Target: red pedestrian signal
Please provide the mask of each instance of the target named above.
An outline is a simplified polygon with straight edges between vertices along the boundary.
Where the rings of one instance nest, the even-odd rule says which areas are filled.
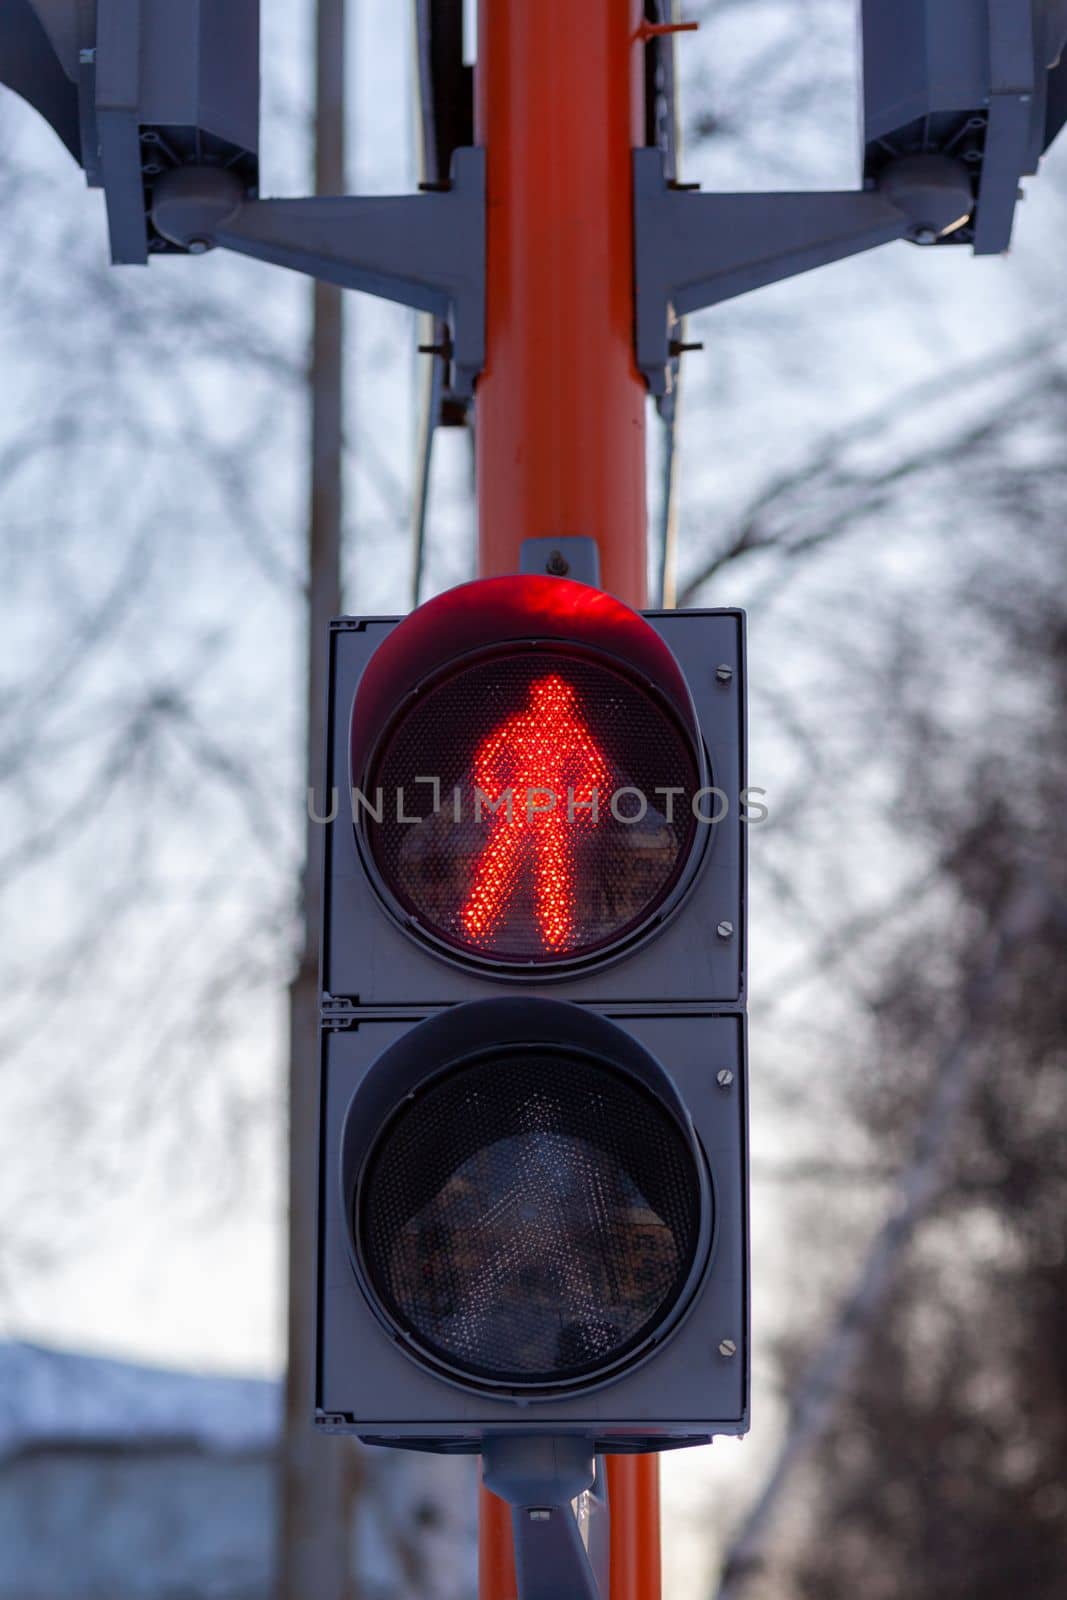
[[[694,806],[706,768],[689,696],[663,641],[636,615],[592,589],[558,579],[525,578],[477,585],[485,615],[457,654],[451,618],[468,623],[468,589],[455,590],[422,608],[390,639],[399,683],[408,684],[412,663],[404,647],[404,632],[417,616],[425,640],[417,653],[419,679],[374,729],[381,673],[370,673],[354,710],[352,775],[359,843],[381,894],[408,932],[480,964],[539,971],[604,960],[647,931],[682,889],[708,840]],[[493,635],[502,612],[513,637]],[[595,619],[594,638],[586,637],[586,612]]]
[[[501,922],[532,879],[534,919],[543,949],[554,954],[573,947],[577,909],[576,858],[577,835],[599,825],[599,803],[611,793],[612,771],[586,721],[574,684],[556,671],[532,681],[525,709],[506,718],[477,748],[474,765],[475,801],[494,813],[489,837],[477,862],[473,886],[460,916],[462,927],[475,945],[489,946]]]

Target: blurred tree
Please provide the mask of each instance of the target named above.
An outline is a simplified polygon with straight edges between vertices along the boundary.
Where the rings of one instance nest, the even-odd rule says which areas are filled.
[[[225,1364],[268,1356],[275,1335],[284,1081],[282,993],[295,963],[294,1050],[314,1099],[318,908],[314,881],[305,884],[303,929],[295,897],[304,843],[306,769],[318,772],[323,618],[339,611],[338,544],[356,545],[351,521],[341,530],[340,294],[326,289],[310,342],[308,281],[223,254],[120,271],[108,265],[102,203],[27,106],[0,96],[0,282],[0,516],[5,625],[0,635],[0,901],[7,931],[0,954],[0,1319],[62,1341],[167,1351],[167,1312],[177,1341]],[[330,1505],[315,1467],[331,1458],[309,1425],[307,1383],[293,1385],[288,1463],[305,1469],[288,1542],[334,1565],[367,1596],[456,1596],[466,1590],[473,1549],[471,1470],[344,1449],[346,1465],[364,1462],[359,1505],[342,1484]],[[300,72],[313,6],[266,6],[264,141],[272,188],[307,193],[307,125]],[[359,538],[391,543],[396,593],[403,591],[405,485],[347,431],[343,467],[388,505],[389,519],[364,509]],[[224,1235],[251,1264],[240,1294],[217,1280]],[[299,1299],[294,1372],[303,1376],[309,1298]],[[310,769],[300,757],[305,703],[312,719]],[[140,1291],[145,1314],[116,1312]],[[172,1266],[180,1244],[200,1267]],[[309,375],[319,400],[308,428]],[[340,58],[326,45],[335,88]],[[326,1593],[316,1576],[297,1591]],[[302,651],[315,645],[309,684]],[[344,187],[328,170],[319,187]]]
[[[1021,572],[1009,542],[965,584],[962,596],[1018,689],[1012,713],[985,718],[981,742],[947,763],[938,753],[951,736],[938,705],[908,708],[913,773],[933,768],[934,782],[908,797],[909,821],[940,846],[948,903],[890,964],[875,1003],[883,1049],[856,1094],[859,1115],[882,1147],[898,1150],[930,1090],[929,1065],[947,1035],[976,1019],[970,1093],[945,1151],[942,1182],[920,1232],[901,1249],[896,1271],[865,1331],[865,1348],[810,1470],[804,1535],[787,1565],[791,1593],[823,1599],[863,1592],[874,1600],[999,1600],[1010,1592],[1041,1600],[1060,1595],[1067,1566],[1067,1026],[1067,852],[1061,813],[1067,785],[1067,733],[1061,715],[1067,696],[1067,552],[1057,523],[1037,517],[1017,525],[1020,536],[1048,541],[1044,582]],[[966,981],[984,928],[1004,929],[1019,882],[1026,883],[1034,914],[1002,958],[996,989]],[[1019,510],[1031,498],[1016,484]]]
[[[829,1600],[861,1592],[875,1600],[992,1600],[1012,1590],[1038,1600],[1060,1593],[1067,1562],[1067,1049],[1067,848],[1061,818],[1067,783],[1067,549],[1061,516],[1067,488],[1061,445],[1067,414],[1062,345],[1047,337],[972,376],[973,414],[939,418],[936,393],[912,396],[927,418],[910,450],[885,449],[885,417],[834,440],[813,463],[770,488],[708,565],[763,551],[763,594],[812,617],[813,590],[799,600],[783,573],[795,556],[841,539],[854,559],[833,561],[817,615],[835,606],[825,646],[851,705],[849,738],[818,741],[818,704],[806,716],[802,739],[816,746],[814,784],[773,848],[794,853],[807,806],[839,802],[857,760],[881,776],[893,843],[884,876],[905,892],[891,914],[858,919],[813,957],[822,980],[867,949],[861,999],[868,1035],[839,1033],[835,1140],[795,1179],[813,1184],[794,1245],[808,1328],[790,1327],[779,1342],[788,1413],[783,1443],[762,1493],[730,1545],[719,1595]],[[841,1203],[840,1174],[864,1180],[884,1198],[884,1219],[871,1235],[864,1211]],[[858,544],[878,528],[917,530],[884,548],[881,592]],[[850,1253],[861,1261],[849,1287],[839,1281]],[[831,1295],[839,1307],[811,1343]]]
[[[293,922],[285,875],[295,869],[298,814],[285,686],[287,632],[301,592],[290,536],[302,375],[297,301],[282,281],[248,293],[249,269],[220,257],[117,271],[107,264],[103,206],[43,124],[12,95],[1,100],[0,360],[5,377],[0,412],[0,568],[6,619],[0,646],[0,903],[9,932],[2,951],[0,1214],[6,1243],[2,1312],[16,1316],[40,1265],[91,1251],[111,1211],[158,1173],[172,1203],[217,1219],[243,1184],[261,1185],[278,1097],[265,1038],[272,1018],[264,1001],[283,973]],[[250,672],[258,629],[281,641],[270,662]],[[265,689],[278,710],[262,716]]]

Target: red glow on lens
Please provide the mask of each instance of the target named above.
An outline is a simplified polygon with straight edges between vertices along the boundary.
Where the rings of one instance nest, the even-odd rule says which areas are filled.
[[[611,794],[611,769],[582,715],[574,687],[554,672],[531,683],[526,707],[504,720],[479,746],[472,765],[476,792],[495,813],[489,836],[476,866],[472,889],[461,913],[461,924],[474,943],[487,943],[527,876],[532,874],[535,917],[545,951],[565,950],[573,935],[575,916],[575,833],[598,825],[600,797]]]
[[[699,752],[687,729],[645,674],[610,655],[538,637],[462,657],[455,665],[410,687],[365,766],[353,766],[353,811],[357,839],[388,903],[415,937],[445,944],[476,961],[523,972],[524,977],[600,954],[649,926],[695,856],[698,834],[691,803],[702,782]],[[352,735],[353,762],[367,737],[357,696]]]
[[[602,651],[626,664],[638,678],[655,683],[661,695],[671,704],[691,738],[696,738],[696,724],[687,686],[678,664],[661,637],[643,617],[606,593],[566,578],[531,575],[517,575],[475,580],[432,598],[407,616],[378,647],[360,681],[352,729],[352,774],[362,774],[369,754],[403,693],[414,683],[425,681],[451,662],[485,649],[533,638],[542,642],[581,643],[588,649]]]

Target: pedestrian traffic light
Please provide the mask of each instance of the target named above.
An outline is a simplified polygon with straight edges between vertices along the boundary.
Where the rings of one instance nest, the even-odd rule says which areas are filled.
[[[331,802],[346,813],[328,827],[324,986],[334,1006],[439,1006],[498,992],[502,983],[591,1003],[647,1001],[742,1006],[741,621],[735,612],[665,613],[649,621],[592,587],[559,578],[517,576],[467,584],[419,608],[402,622],[343,619],[335,625],[331,665]]]
[[[490,1454],[495,1483],[509,1483],[509,1439],[566,1439],[588,1453],[664,1449],[748,1426],[746,1077],[744,1019],[744,834],[743,618],[734,610],[638,614],[598,590],[561,577],[521,576],[475,581],[432,600],[403,620],[340,618],[331,634],[327,787],[316,1424],[383,1444]]]
[[[599,959],[649,926],[700,854],[692,800],[701,788],[703,764],[699,740],[672,662],[663,653],[663,684],[626,673],[620,661],[583,642],[513,641],[447,667],[401,704],[366,761],[363,743],[376,732],[370,719],[360,717],[359,830],[366,865],[399,921],[479,967],[532,975]],[[544,598],[556,603],[560,587],[542,579]],[[479,588],[474,597],[484,611],[490,592]],[[458,728],[473,731],[473,739],[457,739]]]

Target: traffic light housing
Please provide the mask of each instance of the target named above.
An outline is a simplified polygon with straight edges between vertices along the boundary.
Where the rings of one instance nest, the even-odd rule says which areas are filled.
[[[919,243],[973,244],[976,254],[1000,253],[1008,248],[1021,178],[1036,172],[1040,158],[1059,132],[1067,114],[1067,72],[1062,57],[1067,38],[1067,8],[1058,0],[885,0],[861,0],[865,181],[876,187],[889,166],[935,154],[950,159],[969,171],[974,203],[973,215],[955,230]]]
[[[334,1010],[448,1005],[499,991],[501,983],[586,1004],[646,1002],[744,1007],[743,618],[735,611],[662,612],[644,619],[606,594],[568,579],[530,576],[481,580],[441,595],[401,621],[345,618],[334,624],[331,659],[328,795],[339,816],[327,827],[323,987]],[[479,853],[499,813],[489,770],[479,773],[478,752],[491,735],[510,737],[516,741],[512,810],[518,836],[531,805],[533,832],[565,823],[573,789],[575,870],[587,871],[598,894],[597,929],[540,949],[535,912],[525,932],[506,921],[483,940],[461,924],[471,885],[448,900],[457,870]],[[536,693],[565,747],[569,724],[600,717],[587,750],[568,777],[566,760],[537,742]],[[613,850],[648,861],[639,883],[648,892],[622,914],[605,876]],[[628,782],[585,782],[601,790],[595,827],[581,774],[583,760],[593,774],[604,761]],[[553,761],[559,769],[554,808],[533,788],[550,787]],[[570,689],[583,709],[571,718],[563,699]]]
[[[404,620],[340,618],[331,634],[326,825],[316,1424],[379,1443],[472,1452],[517,1434],[583,1439],[591,1452],[661,1449],[746,1430],[748,1413],[747,1139],[744,991],[744,633],[737,611],[636,613],[595,589],[557,577],[485,579],[436,598]]]
[[[259,122],[259,0],[230,0],[205,6],[199,0],[5,0],[0,9],[0,78],[42,113],[85,171],[90,186],[104,188],[113,262],[143,265],[151,254],[174,253],[182,248],[155,228],[152,221],[153,196],[160,179],[187,167],[224,173],[235,206],[257,192]]]

